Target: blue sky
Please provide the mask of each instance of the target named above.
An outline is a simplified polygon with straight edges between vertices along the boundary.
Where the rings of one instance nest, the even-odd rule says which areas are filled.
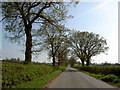
[[[107,42],[110,49],[106,53],[109,55],[101,54],[92,58],[92,62],[100,63],[103,62],[107,61],[108,62],[114,63],[118,62],[118,0],[80,0],[80,3],[75,7],[71,6],[70,8],[69,6],[69,14],[73,15],[75,17],[72,19],[67,20],[66,28],[67,26],[68,28],[82,31],[86,31],[93,32],[99,34],[105,38],[106,40],[107,38]],[[23,47],[17,44],[13,44],[9,41],[5,39],[3,37],[4,35],[4,30],[1,34],[2,29],[1,27],[0,33],[0,37],[1,37],[3,38],[2,41],[0,44],[0,51],[2,48],[2,54],[3,52],[2,58],[6,58],[7,57],[9,58],[14,57],[18,57],[22,59],[24,59],[24,53],[20,50],[24,48]],[[36,59],[34,58],[35,61],[40,61],[42,62],[46,60],[47,58],[47,52],[41,52],[41,54],[39,57],[39,59]],[[0,42],[1,41],[1,38],[0,38]],[[1,43],[2,43],[2,47],[1,44]],[[0,26],[2,26],[1,24]]]
[[[2,37],[1,34],[2,36],[2,31],[0,29],[0,58],[2,58]],[[0,25],[1,27],[1,23]]]
[[[74,16],[74,19],[70,20],[69,21],[67,25],[70,28],[82,31],[86,31],[93,32],[99,34],[105,38],[106,40],[107,38],[107,42],[110,49],[106,53],[109,55],[103,54],[97,55],[97,56],[92,58],[92,62],[96,62],[99,63],[107,61],[107,62],[114,63],[118,62],[118,1],[112,0],[104,0],[103,2],[99,2],[100,0],[96,2],[90,2],[93,0],[89,0],[87,3],[88,0],[81,0],[81,1],[76,7],[76,8],[71,7],[69,12]],[[82,2],[83,1],[85,2]]]

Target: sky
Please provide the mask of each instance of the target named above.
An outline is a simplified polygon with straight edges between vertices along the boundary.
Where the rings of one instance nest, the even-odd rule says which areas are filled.
[[[0,58],[2,58],[2,23],[0,21]],[[1,16],[3,15],[0,13],[0,18],[3,18]],[[1,7],[0,10],[1,12]],[[1,5],[1,4],[0,3],[0,5]]]
[[[76,5],[76,7],[72,6],[68,8],[69,12],[67,13],[71,15],[75,18],[67,20],[66,27],[68,28],[77,30],[82,31],[86,31],[93,32],[97,34],[101,34],[99,35],[103,37],[107,40],[107,45],[109,48],[109,49],[106,53],[108,54],[101,54],[96,56],[92,58],[92,62],[99,63],[105,62],[105,61],[109,63],[118,63],[118,0],[80,0],[79,4]],[[20,50],[24,49],[24,47],[18,44],[14,44],[4,38],[4,30],[0,22],[0,29],[1,27],[0,34],[0,51],[2,50],[2,58],[10,58],[12,57],[24,59],[24,53]],[[45,52],[41,52],[41,54],[37,57],[39,58],[33,57],[33,61],[38,61],[42,62],[49,61],[48,58],[46,50]]]
[[[107,40],[107,42],[109,49],[106,56],[106,54],[101,54],[96,56],[92,58],[92,62],[98,63],[105,62],[105,61],[111,63],[117,63],[118,61],[118,1],[112,0],[104,0],[104,2],[101,1],[101,2],[97,0],[96,2],[90,2],[93,0],[89,0],[89,2],[82,0],[81,1],[81,3],[78,4],[75,8],[71,7],[69,13],[73,15],[74,17],[74,19],[69,20],[67,26],[68,27],[72,29],[78,30],[81,31],[86,31],[93,32],[97,34],[99,34]],[[82,1],[84,1],[86,2],[82,2]]]

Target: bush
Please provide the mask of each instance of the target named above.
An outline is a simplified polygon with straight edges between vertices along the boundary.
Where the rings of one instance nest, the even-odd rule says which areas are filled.
[[[118,78],[117,78],[113,80],[113,83],[119,83],[120,81],[120,79]]]
[[[105,74],[103,75],[113,74],[117,76],[119,76],[120,74],[120,67],[118,66],[93,66],[85,67],[87,66],[83,67],[78,67],[80,71],[81,70],[86,71],[91,73],[98,74]]]
[[[108,82],[112,82],[116,80],[117,79],[119,79],[117,76],[113,74],[108,74],[110,75],[107,75],[101,78],[102,81]]]

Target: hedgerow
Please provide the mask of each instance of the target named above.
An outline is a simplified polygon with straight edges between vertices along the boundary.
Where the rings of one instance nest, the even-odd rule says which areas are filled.
[[[21,83],[30,81],[38,77],[43,77],[47,74],[51,73],[59,69],[59,67],[54,67],[49,65],[37,64],[24,65],[24,64],[9,62],[3,62],[2,65],[2,87],[5,88],[11,88],[16,85],[21,84]]]
[[[79,70],[87,71],[88,72],[96,74],[105,74],[103,75],[113,74],[117,76],[120,76],[120,66],[88,66],[90,67],[84,66],[86,67],[78,67]]]

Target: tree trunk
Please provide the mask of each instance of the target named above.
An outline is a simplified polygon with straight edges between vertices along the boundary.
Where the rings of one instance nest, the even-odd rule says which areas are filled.
[[[31,25],[27,25],[25,28],[26,38],[26,45],[25,58],[25,64],[27,64],[31,63],[32,55],[31,56],[32,52],[32,37],[31,33],[32,27]]]
[[[81,60],[82,64],[83,67],[84,65],[84,60]]]
[[[53,66],[55,66],[55,56],[53,54]]]
[[[52,65],[55,66],[55,55],[53,46],[53,42],[51,45],[52,49],[52,57],[53,57],[52,61],[53,61]]]
[[[62,60],[58,59],[58,66],[60,66],[61,62],[60,61]]]
[[[91,57],[87,57],[86,66],[89,66],[90,65]]]
[[[58,61],[58,66],[60,66],[60,61]]]
[[[86,66],[89,66],[90,62],[89,58],[86,62]]]

